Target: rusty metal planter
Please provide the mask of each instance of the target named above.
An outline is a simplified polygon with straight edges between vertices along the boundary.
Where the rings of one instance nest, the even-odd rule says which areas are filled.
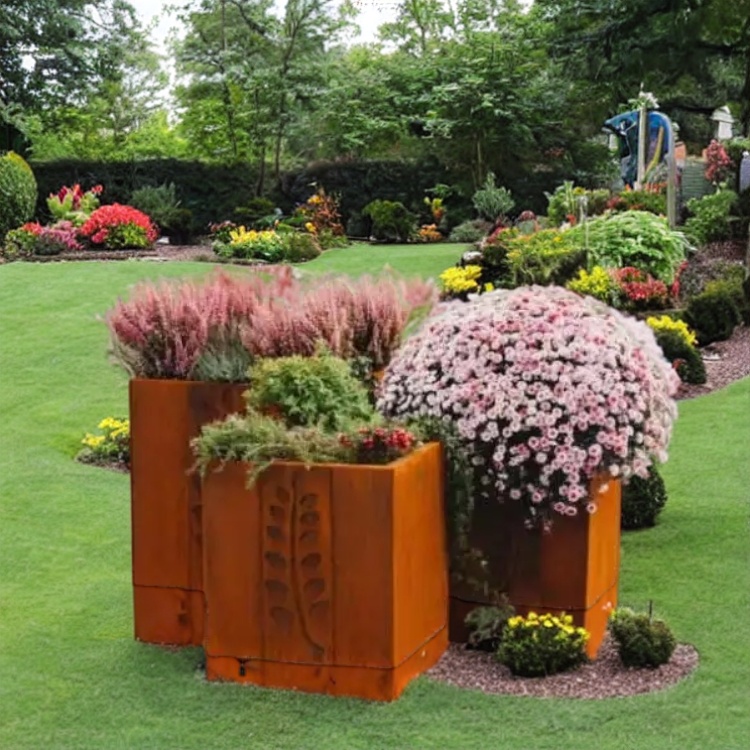
[[[447,646],[447,561],[444,524],[441,452],[439,444],[430,444],[387,466],[319,464],[307,469],[299,463],[275,462],[261,474],[251,490],[246,488],[247,466],[234,462],[204,478],[204,582],[207,611],[205,637],[207,678],[379,700],[394,700],[412,678],[434,664]]]
[[[589,497],[597,501],[598,509],[593,515],[584,511],[585,502],[581,502],[581,512],[575,516],[555,516],[551,532],[525,528],[523,510],[520,504],[509,500],[502,502],[492,499],[476,502],[468,544],[481,552],[487,563],[481,581],[452,582],[450,598],[450,636],[452,641],[463,642],[469,635],[463,619],[475,607],[491,604],[491,592],[505,592],[518,613],[559,613],[564,611],[572,615],[576,625],[585,627],[591,634],[586,653],[595,658],[605,633],[610,610],[617,605],[620,556],[620,510],[621,490],[619,480],[596,477],[590,484]]]
[[[204,608],[202,574],[201,482],[198,476],[189,473],[194,461],[189,443],[206,423],[245,409],[242,395],[248,385],[223,383],[168,380],[132,379],[130,384],[132,563],[135,637],[143,642],[182,645],[201,645],[203,638]]]

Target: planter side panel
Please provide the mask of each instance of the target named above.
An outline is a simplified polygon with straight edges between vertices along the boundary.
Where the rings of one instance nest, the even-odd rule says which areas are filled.
[[[334,568],[334,658],[337,664],[356,665],[371,668],[392,668],[394,664],[394,624],[393,471],[356,466],[337,466],[332,475],[333,560]]]
[[[131,494],[133,581],[135,588],[151,587],[164,592],[161,602],[157,591],[151,591],[146,595],[152,607],[142,606],[146,598],[141,590],[134,600],[136,638],[147,642],[198,645],[202,640],[202,605],[175,609],[173,588],[202,593],[201,487],[199,477],[189,473],[194,461],[189,443],[206,423],[243,409],[242,393],[247,386],[234,384],[135,379],[130,381],[131,467]],[[168,625],[170,613],[175,626],[172,637]],[[158,616],[158,626],[151,621],[153,606],[154,617]]]
[[[263,532],[262,515],[256,492],[245,488],[247,468],[243,463],[229,463],[220,471],[210,472],[204,480],[202,494],[204,503],[203,524],[204,545],[203,550],[203,578],[206,602],[206,622],[204,646],[207,654],[228,654],[244,657],[262,652],[263,642],[260,624],[262,620],[262,546]]]
[[[395,632],[394,655],[396,665],[404,662],[414,653],[420,651],[425,642],[439,633],[447,645],[448,589],[448,569],[444,506],[442,452],[439,444],[433,442],[420,452],[413,463],[399,465],[394,470],[394,580]]]

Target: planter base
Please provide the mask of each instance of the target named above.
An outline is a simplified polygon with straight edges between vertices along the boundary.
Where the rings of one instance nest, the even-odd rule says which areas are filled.
[[[564,609],[565,613],[572,616],[575,626],[584,627],[591,635],[586,647],[588,658],[595,659],[606,632],[608,620],[611,613],[617,602],[618,592],[616,583],[605,591],[596,603],[584,610],[570,608]],[[486,601],[469,601],[454,597],[450,597],[450,616],[449,629],[451,642],[464,643],[468,640],[469,632],[465,624],[465,618],[475,608],[491,605]],[[533,606],[518,604],[514,604],[516,614],[526,616],[531,610],[539,614],[548,614],[559,615],[562,610],[558,607],[546,607],[542,605]]]
[[[200,644],[203,640],[203,628],[204,596],[202,592],[176,588],[141,586],[135,585],[133,589],[134,595],[134,610],[137,614],[135,621],[135,636],[137,640],[148,643],[184,646]]]
[[[448,645],[448,630],[444,627],[403,662],[392,668],[359,667],[351,666],[289,663],[251,659],[243,660],[236,657],[206,655],[206,676],[209,681],[231,681],[275,688],[281,688],[339,696],[346,696],[381,701],[391,701],[397,699],[411,680],[436,664]]]

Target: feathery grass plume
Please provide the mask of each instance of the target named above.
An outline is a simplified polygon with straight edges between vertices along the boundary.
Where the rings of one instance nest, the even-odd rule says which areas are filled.
[[[131,375],[140,377],[190,379],[204,354],[236,348],[240,327],[254,318],[261,308],[296,295],[298,285],[287,268],[269,273],[251,274],[240,278],[218,272],[199,284],[194,281],[143,283],[136,286],[129,301],[120,300],[105,318],[111,335],[111,350],[114,357]]]

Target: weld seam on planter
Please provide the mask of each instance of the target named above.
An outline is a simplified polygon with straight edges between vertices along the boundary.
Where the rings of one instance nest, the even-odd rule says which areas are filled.
[[[354,663],[316,662],[272,659],[250,656],[244,657],[228,654],[214,654],[206,653],[207,657],[214,659],[233,659],[245,664],[255,663],[260,664],[264,663],[319,667],[369,669],[379,671],[390,671],[398,668],[404,664],[432,641],[448,627],[447,620],[446,623],[430,634],[428,638],[400,661],[386,667]]]
[[[538,603],[534,604],[528,604],[523,602],[519,602],[513,606],[532,609],[533,607],[563,610],[566,612],[585,612],[596,606],[618,583],[618,579],[616,577],[597,597],[589,606],[571,606],[571,607],[556,605],[550,605]],[[471,600],[461,599],[467,603],[476,603]],[[478,606],[487,606],[487,605],[476,601]]]

